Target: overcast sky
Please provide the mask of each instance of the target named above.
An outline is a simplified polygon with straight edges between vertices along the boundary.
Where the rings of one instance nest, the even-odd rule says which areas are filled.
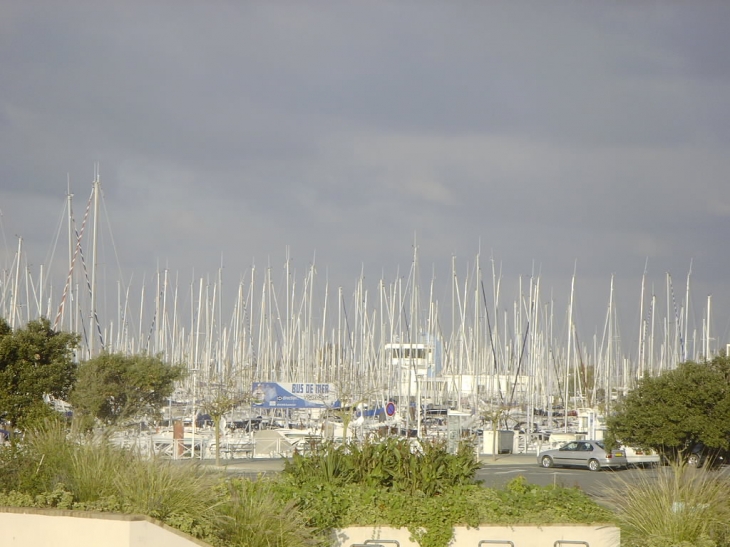
[[[108,226],[124,275],[151,276],[161,264],[185,277],[215,273],[220,264],[233,285],[254,264],[280,272],[288,255],[301,278],[314,260],[319,276],[352,292],[361,271],[372,284],[407,274],[417,244],[422,278],[429,281],[433,270],[447,295],[452,256],[464,277],[478,252],[490,278],[492,257],[507,284],[539,272],[542,292],[566,307],[574,269],[579,312],[589,336],[605,317],[612,274],[627,332],[637,320],[642,276],[647,265],[647,290],[664,299],[666,274],[670,272],[681,305],[691,264],[691,314],[699,329],[711,294],[714,332],[721,344],[728,342],[730,295],[730,3],[725,1],[528,2],[520,1],[88,1],[0,0],[0,207],[2,214],[4,268],[12,262],[20,236],[33,269],[44,262],[52,251],[70,182],[79,223],[89,197],[95,162],[99,163]]]

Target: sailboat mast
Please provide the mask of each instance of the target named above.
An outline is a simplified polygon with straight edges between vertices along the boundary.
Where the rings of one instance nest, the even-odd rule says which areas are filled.
[[[707,301],[706,336],[705,360],[710,360],[710,347],[711,333],[710,329],[711,311],[711,301],[712,295],[708,295]]]
[[[11,329],[15,329],[18,303],[19,284],[20,268],[22,249],[22,238],[18,237],[18,249],[16,259],[16,265],[15,278],[12,293],[10,324]]]
[[[642,276],[640,298],[639,325],[638,364],[638,378],[643,377],[645,365],[645,332],[644,307],[645,282],[648,260],[647,258],[645,265],[644,272]]]
[[[571,289],[569,306],[568,329],[567,359],[565,372],[564,397],[564,426],[566,433],[568,429],[568,411],[569,389],[570,368],[572,348],[572,333],[573,321],[572,317],[575,279],[575,270],[577,266],[574,266],[574,271],[571,282]]]
[[[684,350],[683,361],[686,361],[688,356],[688,352],[687,348],[688,344],[688,330],[689,316],[690,294],[690,278],[692,271],[692,261],[691,259],[689,271],[687,276],[686,289],[685,303],[684,324],[684,329],[683,344]],[[695,349],[693,346],[693,352]]]
[[[89,357],[93,357],[95,352],[95,335],[94,330],[97,326],[96,320],[97,316],[96,301],[97,303],[97,282],[96,278],[98,261],[97,247],[98,229],[99,195],[100,185],[98,163],[95,167],[95,174],[93,182],[93,194],[94,192],[93,211],[92,252],[91,290],[90,314],[91,314],[90,322],[89,349]]]

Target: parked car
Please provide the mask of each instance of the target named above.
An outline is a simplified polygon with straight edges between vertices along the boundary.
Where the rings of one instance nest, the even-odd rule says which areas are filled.
[[[592,471],[598,471],[603,468],[620,468],[627,467],[628,463],[624,451],[620,449],[614,450],[607,450],[603,442],[594,440],[570,441],[560,448],[543,451],[538,454],[537,459],[538,464],[546,468],[550,468],[554,466],[575,467],[586,467]]]
[[[694,444],[691,448],[686,460],[688,466],[698,468],[707,465],[713,467],[730,463],[730,451],[708,447],[700,442]]]
[[[629,467],[658,467],[661,463],[661,457],[655,450],[626,446],[621,446],[620,448],[625,454]]]

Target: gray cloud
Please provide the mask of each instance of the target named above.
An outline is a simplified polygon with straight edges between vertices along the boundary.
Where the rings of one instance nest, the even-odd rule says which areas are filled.
[[[495,3],[332,3],[59,2],[1,3],[0,32],[0,203],[9,256],[14,252],[13,233],[21,234],[36,265],[47,257],[62,211],[69,172],[79,216],[89,194],[94,162],[100,162],[105,198],[119,256],[127,277],[153,271],[160,262],[185,273],[214,271],[222,261],[233,278],[252,265],[281,264],[288,245],[301,273],[313,260],[339,284],[352,284],[363,269],[370,280],[407,272],[415,239],[426,270],[447,279],[452,255],[466,268],[481,247],[482,256],[494,255],[511,282],[537,269],[564,302],[575,263],[583,281],[588,321],[601,323],[611,274],[619,278],[627,308],[634,307],[646,258],[658,284],[668,270],[683,278],[693,259],[698,292],[715,295],[715,310],[725,324],[730,300],[724,276],[729,260],[724,249],[730,210],[727,194],[730,61],[726,58],[728,8],[721,2],[696,5],[645,3],[617,5],[525,2]]]

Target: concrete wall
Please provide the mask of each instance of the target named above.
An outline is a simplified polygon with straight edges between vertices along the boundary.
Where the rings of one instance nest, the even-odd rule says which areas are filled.
[[[479,528],[457,527],[451,547],[478,547],[480,541],[489,540],[487,547],[508,547],[511,541],[515,547],[553,547],[557,541],[584,542],[590,547],[620,547],[620,532],[618,528],[610,525],[546,525],[541,527],[531,526],[487,526]],[[417,543],[410,541],[410,532],[406,529],[367,527],[351,527],[338,531],[336,547],[348,547],[353,544],[363,544],[366,540],[387,539],[399,541],[401,547],[418,547]],[[389,543],[384,543],[384,547],[392,547]],[[575,547],[569,543],[562,547]],[[499,544],[491,544],[492,541],[499,541]]]
[[[58,510],[48,510],[28,508],[0,508],[0,547],[99,547],[192,547],[209,546],[163,524],[143,516]]]
[[[0,508],[0,546],[5,547],[96,547],[101,545],[108,547],[210,547],[205,543],[194,539],[152,519],[141,516],[25,508]],[[620,533],[617,527],[606,525],[546,525],[541,527],[531,526],[499,526],[475,528],[456,527],[452,547],[478,547],[481,540],[499,541],[505,547],[511,542],[516,547],[552,547],[557,541],[584,542],[590,547],[620,547]],[[418,547],[417,543],[410,541],[409,530],[384,527],[351,527],[337,531],[335,547],[347,547],[375,539],[387,539],[399,541],[401,547]]]

